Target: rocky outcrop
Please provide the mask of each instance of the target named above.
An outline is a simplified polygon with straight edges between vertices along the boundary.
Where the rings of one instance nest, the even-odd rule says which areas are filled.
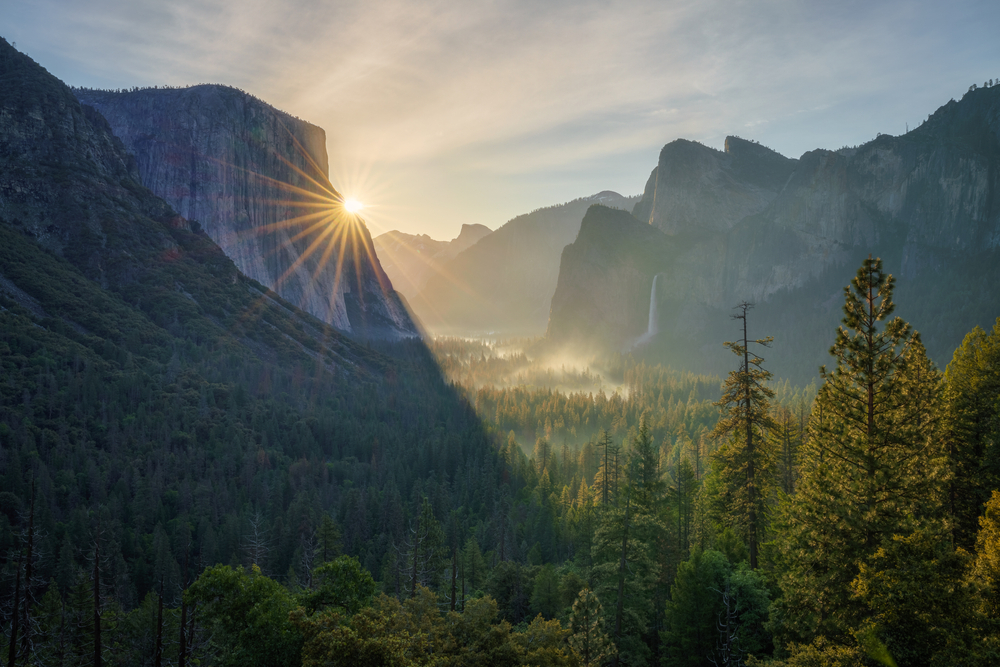
[[[424,286],[431,275],[442,272],[444,264],[492,232],[488,227],[478,224],[463,224],[459,235],[450,241],[437,241],[425,234],[413,235],[394,230],[373,238],[374,247],[382,267],[396,289],[411,300],[415,297]]]
[[[462,334],[499,332],[509,335],[539,335],[545,330],[552,298],[559,274],[560,258],[564,248],[577,237],[586,210],[594,204],[630,211],[636,200],[608,191],[600,193],[564,204],[540,209],[514,218],[441,266],[441,270],[429,276],[425,287],[410,303],[424,324],[433,331]]]
[[[638,337],[649,325],[647,307],[650,303],[651,284],[666,257],[675,255],[678,244],[655,228],[638,221],[626,211],[593,205],[585,213],[577,239],[563,249],[557,285],[552,299],[547,335],[550,339],[566,341],[613,341],[615,345],[623,346],[627,340]]]
[[[739,301],[755,301],[762,335],[770,333],[795,349],[791,366],[813,370],[823,361],[839,316],[839,294],[867,254],[880,255],[898,280],[899,313],[916,325],[933,356],[943,365],[964,334],[975,325],[988,325],[1000,312],[1000,298],[990,289],[970,288],[990,279],[1000,258],[1000,87],[970,91],[960,102],[951,101],[916,129],[901,137],[881,136],[860,147],[837,151],[815,150],[793,161],[754,143],[730,136],[724,153],[681,139],[665,146],[633,215],[664,235],[670,249],[650,271],[658,275],[659,342],[650,345],[675,364],[705,368],[726,335],[726,314]],[[635,294],[608,295],[602,305],[570,296],[570,281],[573,294],[599,293],[621,267],[608,259],[613,253],[597,247],[565,254],[548,329],[551,339],[595,341],[619,350],[633,340],[649,312],[650,283],[634,286]],[[569,312],[610,312],[624,303],[635,303],[636,312],[620,313],[621,328],[610,333],[572,319]],[[649,241],[627,223],[619,222],[620,243],[636,248]],[[575,244],[590,243],[582,230]]]
[[[795,168],[796,162],[760,145],[735,137],[727,137],[724,153],[698,143],[679,139],[665,146],[661,152],[658,164],[646,187],[642,200],[634,210],[635,216],[669,234],[683,232],[726,232],[745,217],[760,212],[774,200]]]
[[[342,196],[329,183],[324,130],[280,111],[241,91],[215,84],[179,89],[140,89],[124,92],[75,89],[77,99],[100,112],[133,156],[140,181],[188,219],[197,222],[244,274],[275,290],[282,297],[343,331],[366,337],[402,337],[416,335],[415,327],[377,259],[365,222],[341,209]]]

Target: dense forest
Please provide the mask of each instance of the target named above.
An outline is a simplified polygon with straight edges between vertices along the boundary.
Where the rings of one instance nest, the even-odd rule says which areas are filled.
[[[365,354],[403,372],[387,383],[342,387],[313,368],[236,364],[189,343],[158,365],[109,347],[100,354],[33,326],[13,302],[3,302],[3,471],[2,509],[4,664],[424,665],[435,664],[735,665],[992,664],[1000,650],[997,633],[1000,532],[995,441],[1000,390],[1000,328],[972,331],[943,374],[927,358],[917,333],[892,314],[892,277],[868,259],[847,292],[844,317],[819,389],[796,390],[772,379],[760,354],[779,354],[745,337],[731,344],[734,371],[723,381],[615,358],[604,366],[621,390],[562,392],[538,386],[489,381],[529,371],[531,360],[477,342],[442,340],[431,347],[453,381],[449,385],[421,343],[372,344]],[[560,379],[602,385],[589,371],[562,371]]]

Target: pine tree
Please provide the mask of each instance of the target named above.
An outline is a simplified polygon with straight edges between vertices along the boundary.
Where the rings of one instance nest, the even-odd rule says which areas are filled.
[[[594,482],[595,494],[600,504],[605,506],[617,501],[619,475],[619,462],[620,448],[614,444],[613,440],[606,430],[602,430],[600,435],[599,444],[600,463]]]
[[[552,450],[550,442],[545,437],[539,437],[536,441],[533,453],[533,458],[538,474],[541,475],[547,470],[551,469],[552,459]]]
[[[658,474],[659,456],[653,454],[648,432],[640,428],[628,457],[627,473],[619,490],[616,505],[602,506],[592,550],[594,564],[591,573],[597,595],[608,601],[614,601],[614,606],[606,612],[608,628],[617,647],[613,664],[645,664],[650,650],[643,637],[648,633],[650,621],[656,620],[654,599],[660,572],[652,552],[663,543],[666,530],[662,520],[662,481]]]
[[[398,562],[400,567],[404,569],[402,575],[406,595],[412,599],[416,594],[419,586],[435,587],[443,565],[442,548],[444,544],[444,533],[434,515],[429,501],[425,496],[418,517],[410,528],[406,541]]]
[[[559,587],[559,580],[554,567],[550,564],[545,564],[535,576],[530,603],[532,612],[543,616],[547,619],[553,619],[561,613],[561,597]]]
[[[658,511],[666,486],[661,474],[659,458],[659,450],[653,443],[649,433],[648,414],[643,414],[640,419],[638,432],[633,441],[630,456],[635,468],[633,475],[634,501],[637,506],[637,511],[654,514]]]
[[[694,510],[694,502],[698,487],[694,469],[686,457],[679,463],[676,479],[670,490],[671,500],[676,510],[676,545],[682,559],[687,557],[687,552],[690,546],[690,540]]]
[[[724,412],[713,432],[714,438],[727,440],[726,444],[716,452],[715,461],[722,484],[722,501],[725,507],[722,513],[728,525],[738,531],[749,547],[751,568],[756,570],[758,558],[758,543],[762,539],[774,462],[773,448],[767,436],[769,430],[776,426],[770,414],[769,401],[775,394],[766,384],[772,375],[762,367],[763,359],[750,353],[748,346],[752,343],[768,347],[773,338],[750,340],[747,335],[747,312],[753,305],[745,302],[737,306],[739,313],[732,317],[743,321],[743,338],[737,342],[725,342],[726,346],[742,360],[739,369],[731,372],[724,383],[722,397],[716,403]]]
[[[1000,487],[1000,399],[1000,317],[989,334],[977,327],[966,336],[962,344],[955,352],[945,372],[946,420],[946,439],[950,474],[947,504],[953,520],[953,537],[956,545],[970,550],[976,538],[977,519],[992,490]]]
[[[581,590],[577,599],[573,604],[570,622],[571,635],[568,640],[570,645],[580,658],[582,666],[587,667],[594,665],[601,665],[614,656],[615,648],[610,639],[603,629],[603,610],[600,602],[595,594],[588,588]]]
[[[858,626],[864,611],[850,595],[850,583],[858,575],[860,564],[895,534],[908,534],[933,520],[938,515],[943,465],[938,448],[935,401],[941,376],[932,367],[910,326],[899,318],[888,320],[895,306],[892,301],[893,277],[882,272],[881,260],[868,258],[845,293],[844,319],[831,352],[837,363],[833,370],[820,369],[824,382],[818,394],[810,422],[810,439],[803,449],[802,475],[795,498],[783,504],[776,553],[782,593],[772,618],[790,638],[809,641],[818,635],[841,639]]]
[[[340,532],[336,524],[329,514],[324,514],[319,527],[316,532],[316,537],[317,547],[315,555],[319,561],[316,565],[321,565],[334,559],[340,554]]]
[[[792,495],[795,490],[796,481],[798,474],[798,454],[802,435],[798,425],[798,420],[789,408],[782,406],[776,410],[776,416],[775,420],[777,427],[774,434],[777,446],[777,474],[779,489],[786,495]]]

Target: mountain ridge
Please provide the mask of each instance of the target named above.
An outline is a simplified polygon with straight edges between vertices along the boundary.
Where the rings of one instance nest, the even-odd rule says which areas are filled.
[[[898,279],[899,311],[921,331],[932,358],[943,364],[971,327],[988,325],[1000,311],[1000,300],[987,292],[965,290],[964,281],[976,280],[968,267],[984,268],[978,284],[996,277],[992,267],[1000,247],[1000,87],[981,88],[941,107],[920,126],[900,137],[881,135],[861,146],[837,151],[817,149],[792,160],[749,141],[728,137],[726,151],[718,151],[687,140],[675,140],[665,146],[632,215],[685,246],[683,251],[663,260],[644,277],[649,281],[658,273],[660,334],[643,353],[700,372],[723,372],[715,348],[725,339],[727,311],[739,301],[756,302],[761,334],[772,333],[789,348],[788,361],[777,365],[785,375],[807,380],[823,361],[827,342],[822,335],[836,327],[838,313],[813,309],[809,302],[827,303],[849,282],[855,268],[870,253],[881,256]],[[553,344],[571,343],[621,350],[643,332],[650,286],[633,285],[631,292],[603,305],[610,309],[625,302],[634,304],[617,336],[596,328],[569,327],[562,321],[573,308],[569,294],[596,293],[611,269],[585,261],[601,251],[597,247],[563,257],[579,266],[560,266],[560,287],[563,272],[585,279],[590,287],[556,290],[548,331]],[[644,241],[624,224],[621,232],[639,252]],[[942,295],[946,286],[968,296],[968,305]],[[582,313],[598,306],[586,299],[577,304]],[[934,294],[937,301],[921,298],[921,294]],[[797,312],[780,302],[796,303]],[[574,243],[587,243],[583,233]]]

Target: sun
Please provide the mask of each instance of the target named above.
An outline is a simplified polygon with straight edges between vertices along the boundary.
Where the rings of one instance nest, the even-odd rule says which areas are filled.
[[[356,213],[364,208],[364,204],[361,202],[353,198],[348,198],[344,200],[343,205],[346,210],[351,213]]]

